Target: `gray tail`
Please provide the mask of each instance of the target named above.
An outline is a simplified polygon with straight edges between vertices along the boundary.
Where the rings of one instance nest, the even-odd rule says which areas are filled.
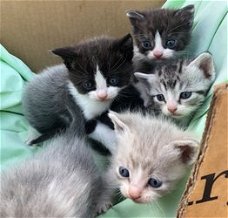
[[[67,109],[72,118],[71,121],[70,125],[64,130],[65,134],[70,135],[71,137],[73,136],[81,138],[84,138],[86,134],[85,127],[85,120],[83,114],[82,115],[81,111],[78,111],[77,106],[73,98],[69,93],[66,97],[67,105]]]

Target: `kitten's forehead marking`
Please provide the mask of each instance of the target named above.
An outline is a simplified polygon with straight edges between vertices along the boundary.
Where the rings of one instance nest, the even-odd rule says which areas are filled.
[[[106,79],[105,79],[100,70],[98,64],[96,67],[95,77],[96,87],[97,91],[98,90],[106,89],[107,87]]]
[[[156,31],[155,38],[155,46],[153,50],[156,51],[163,51],[164,49],[162,45],[162,40],[160,35],[158,31]]]

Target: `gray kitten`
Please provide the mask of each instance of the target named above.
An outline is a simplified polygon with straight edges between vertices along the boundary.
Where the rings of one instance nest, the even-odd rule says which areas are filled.
[[[96,214],[106,210],[109,205],[106,198],[105,182],[102,179],[93,159],[91,151],[87,146],[84,139],[77,136],[75,129],[81,129],[84,124],[76,120],[65,132],[53,138],[52,142],[40,152],[36,154],[32,158],[13,168],[1,173],[1,193],[0,216],[4,217],[73,217],[77,218],[94,217]]]
[[[147,93],[148,98],[152,96],[153,107],[159,110],[164,115],[172,119],[182,126],[186,126],[193,114],[205,100],[208,90],[212,84],[215,78],[215,71],[212,56],[208,53],[203,53],[194,59],[195,60],[183,59],[175,60],[159,64],[158,63],[152,72],[142,69],[142,73],[136,72],[135,76],[143,83]]]
[[[139,113],[132,113],[128,112],[121,114],[110,112],[109,115],[114,124],[118,144],[117,149],[113,154],[110,167],[107,173],[107,179],[113,186],[113,182],[119,188],[122,195],[133,200],[135,203],[148,203],[164,195],[172,190],[180,179],[185,175],[187,171],[196,160],[199,149],[199,144],[190,133],[183,131],[174,124],[167,120],[159,118],[151,117],[150,115],[144,116]]]

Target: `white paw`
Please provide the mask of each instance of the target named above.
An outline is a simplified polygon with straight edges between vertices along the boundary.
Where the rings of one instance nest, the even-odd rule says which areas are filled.
[[[96,213],[99,214],[106,212],[111,206],[112,208],[112,203],[110,202],[106,202],[106,203],[98,205],[96,209]]]
[[[29,145],[33,145],[31,143],[32,141],[40,136],[40,133],[38,131],[31,127],[29,127],[27,138],[25,141],[25,144]]]

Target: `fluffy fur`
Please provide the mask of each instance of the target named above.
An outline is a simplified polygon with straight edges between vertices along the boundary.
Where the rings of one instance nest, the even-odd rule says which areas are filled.
[[[30,142],[31,144],[41,142],[51,137],[57,132],[67,127],[72,119],[69,115],[67,108],[69,104],[66,100],[69,95],[73,96],[73,101],[76,103],[74,107],[78,118],[84,117],[86,121],[90,120],[100,115],[109,108],[113,100],[118,94],[120,90],[129,84],[132,73],[133,44],[131,36],[129,34],[120,39],[116,39],[105,37],[97,38],[80,43],[73,47],[66,47],[53,50],[53,53],[63,58],[65,65],[63,64],[47,68],[33,79],[27,86],[24,93],[23,100],[24,113],[30,124],[42,134],[38,139]]]
[[[109,115],[114,124],[117,137],[117,149],[113,155],[110,168],[107,174],[108,181],[114,181],[119,188],[122,195],[138,203],[148,203],[164,195],[173,189],[178,180],[184,176],[187,170],[195,161],[197,157],[199,148],[199,144],[190,133],[185,132],[172,123],[164,119],[151,117],[150,115],[144,116],[139,113],[130,113],[128,112],[121,114],[110,112]],[[153,188],[150,184],[154,186]]]
[[[188,123],[189,119],[192,115],[199,107],[204,101],[206,97],[207,92],[215,78],[215,71],[212,56],[208,53],[202,53],[197,57],[193,60],[185,59],[181,59],[168,62],[160,64],[155,67],[152,72],[143,70],[141,70],[145,73],[135,73],[135,76],[139,79],[146,89],[147,91],[148,98],[150,98],[154,104],[152,104],[152,109],[156,108],[162,112],[166,116],[172,118],[180,124],[185,126]]]
[[[74,217],[81,218],[88,217],[93,217],[97,214],[107,209],[110,204],[107,200],[106,196],[105,183],[102,179],[93,159],[91,151],[87,146],[84,139],[77,135],[76,128],[83,128],[84,124],[76,120],[65,133],[62,133],[54,138],[48,146],[23,163],[11,169],[9,169],[1,173],[1,189],[0,193],[1,197],[0,212],[1,217]]]
[[[189,5],[181,9],[176,10],[170,9],[161,9],[142,11],[129,11],[127,14],[128,17],[132,26],[132,32],[134,37],[135,45],[135,54],[139,59],[142,58],[157,60],[162,59],[167,59],[172,57],[185,49],[188,44],[189,44],[191,36],[191,30],[193,22],[194,12],[194,5]]]

